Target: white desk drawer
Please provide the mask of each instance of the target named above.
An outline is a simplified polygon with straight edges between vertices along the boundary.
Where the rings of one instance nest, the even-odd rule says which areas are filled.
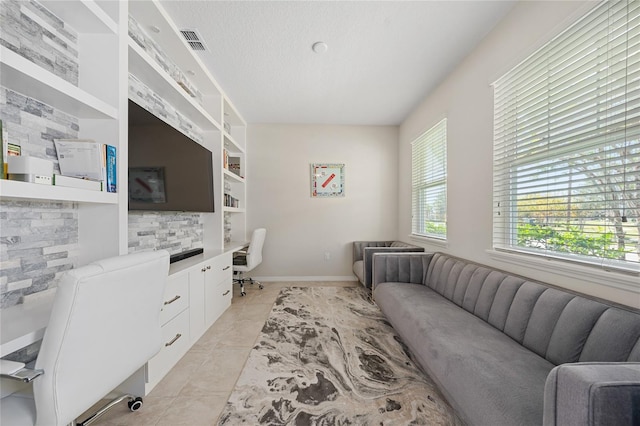
[[[189,306],[189,278],[188,274],[181,274],[175,278],[170,276],[167,282],[164,297],[164,304],[160,316],[161,324],[165,324]]]
[[[214,286],[212,297],[212,305],[207,319],[210,324],[213,324],[231,304],[232,294],[232,278],[230,277]]]
[[[189,319],[188,310],[185,310],[162,327],[163,343],[159,353],[147,362],[147,382],[155,384],[164,377],[167,372],[171,369],[190,347],[189,326]]]
[[[207,273],[212,272],[215,276],[215,283],[223,282],[227,277],[231,277],[233,272],[232,263],[232,253],[224,253],[212,259],[206,263],[207,267]]]

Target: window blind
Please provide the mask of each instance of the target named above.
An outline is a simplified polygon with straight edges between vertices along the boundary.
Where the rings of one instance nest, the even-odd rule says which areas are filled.
[[[412,144],[412,235],[434,237],[441,239],[446,239],[447,178],[446,119],[443,119],[416,139]]]
[[[628,1],[603,2],[579,21],[494,83],[494,248],[519,251],[636,272],[640,267],[640,2]]]

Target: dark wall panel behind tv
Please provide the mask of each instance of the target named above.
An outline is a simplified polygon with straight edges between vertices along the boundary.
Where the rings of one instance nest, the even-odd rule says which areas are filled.
[[[130,191],[129,210],[136,210],[214,212],[213,164],[212,152],[202,146],[133,102],[129,100],[129,157]],[[162,185],[149,185],[144,183],[144,178],[137,178],[143,173],[140,169],[150,169],[164,175],[164,194],[159,195]],[[149,188],[150,194],[147,201],[136,201],[132,199],[132,191],[138,191],[135,197],[139,200],[145,198],[144,193],[140,197],[140,191],[144,192],[144,188]],[[134,184],[130,182],[134,177]]]

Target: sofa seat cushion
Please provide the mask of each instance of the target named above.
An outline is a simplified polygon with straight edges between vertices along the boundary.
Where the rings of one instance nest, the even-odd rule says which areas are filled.
[[[353,271],[354,273],[361,283],[364,283],[365,278],[364,273],[364,260],[360,260],[353,263]]]
[[[472,425],[507,425],[542,424],[544,386],[548,373],[556,366],[527,349],[497,329],[421,284],[395,283],[382,283],[375,286],[374,299],[423,369],[439,384],[441,390],[465,422]]]

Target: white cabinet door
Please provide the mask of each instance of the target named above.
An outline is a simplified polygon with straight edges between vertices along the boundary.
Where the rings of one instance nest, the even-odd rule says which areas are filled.
[[[221,301],[230,300],[231,293],[223,294],[221,283],[227,281],[232,278],[232,253],[225,253],[211,260],[210,265],[207,265],[207,270],[205,276],[205,307],[207,328],[210,327],[226,308]]]

